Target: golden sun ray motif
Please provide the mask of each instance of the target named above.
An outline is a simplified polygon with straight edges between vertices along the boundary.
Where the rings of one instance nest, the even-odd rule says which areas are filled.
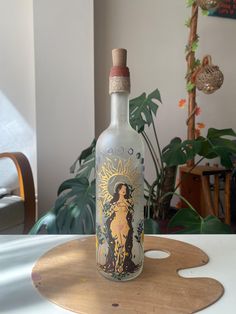
[[[115,191],[115,186],[119,183],[125,183],[129,185],[134,189],[133,194],[134,199],[139,196],[141,192],[140,173],[139,164],[134,165],[134,160],[130,159],[124,160],[116,158],[112,159],[106,157],[101,167],[98,168],[97,174],[98,186],[97,184],[99,199],[99,207],[102,208],[105,203],[109,202],[112,198]]]

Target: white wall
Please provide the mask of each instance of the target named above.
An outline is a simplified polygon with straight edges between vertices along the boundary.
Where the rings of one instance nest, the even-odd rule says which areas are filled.
[[[214,63],[218,65],[224,74],[224,83],[221,89],[217,92],[209,96],[199,93],[198,103],[202,108],[203,112],[201,117],[206,123],[208,127],[213,126],[217,128],[226,128],[230,127],[236,130],[236,105],[235,107],[236,91],[235,85],[236,79],[236,65],[235,61],[236,49],[236,41],[234,40],[236,32],[236,20],[232,19],[212,17],[204,17],[200,14],[199,23],[200,44],[199,51],[200,56],[204,56],[206,53],[212,55]]]
[[[36,54],[35,58],[36,76],[38,166],[39,200],[40,211],[48,210],[53,204],[58,186],[63,180],[69,177],[69,168],[81,150],[89,144],[94,135],[94,99],[93,12],[93,0],[34,0],[34,32],[33,31],[33,15],[32,0],[0,0],[0,151],[22,150],[29,158],[36,178],[34,55],[34,33]],[[94,0],[95,83],[96,113],[96,132],[97,136],[108,124],[109,118],[108,74],[111,63],[111,50],[115,47],[124,47],[128,49],[128,61],[132,77],[132,90],[131,97],[135,97],[144,91],[149,92],[158,87],[162,93],[163,103],[159,109],[156,125],[158,129],[162,146],[167,144],[170,139],[175,136],[185,137],[186,131],[185,120],[187,111],[178,109],[178,100],[186,95],[184,78],[186,68],[184,50],[188,33],[183,24],[189,13],[185,6],[185,0],[168,1],[164,0]],[[220,66],[226,78],[222,89],[209,97],[199,93],[198,102],[203,111],[200,120],[206,123],[207,127],[213,126],[219,128],[231,127],[236,129],[236,107],[234,103],[236,96],[235,80],[236,66],[234,60],[236,45],[234,38],[236,31],[236,20],[200,16],[199,21],[200,48],[199,57],[210,52],[213,56],[213,61]],[[150,159],[146,159],[147,175],[151,177]],[[16,178],[15,173],[7,183],[14,183]]]
[[[186,127],[185,122],[188,111],[177,108],[179,99],[186,97],[185,84],[184,78],[186,70],[185,56],[184,52],[189,30],[183,25],[190,12],[185,6],[185,0],[168,1],[164,0],[100,0],[95,2],[95,92],[96,114],[96,134],[99,135],[102,130],[107,127],[109,120],[109,114],[108,77],[111,64],[111,49],[119,47],[128,48],[128,63],[131,73],[132,87],[131,98],[139,95],[144,91],[148,93],[158,87],[161,92],[163,103],[159,108],[156,124],[162,147],[168,144],[169,140],[175,136],[186,137]],[[208,53],[213,54],[213,61],[220,66],[225,76],[225,81],[222,89],[209,97],[199,93],[198,103],[203,112],[198,121],[205,122],[207,127],[225,128],[231,127],[236,129],[236,108],[235,104],[236,94],[235,82],[236,72],[235,56],[236,52],[236,43],[234,39],[236,31],[236,20],[200,16],[199,21],[199,31],[200,39],[199,58]],[[146,161],[146,174],[147,178],[152,178],[152,167],[149,155]]]
[[[36,151],[35,128],[35,91],[34,68],[34,50],[33,27],[33,13],[32,0],[1,0],[0,3],[0,101],[0,152],[13,151],[20,151],[26,154],[30,161],[34,174],[34,178],[36,182]],[[14,165],[9,161],[0,160],[0,186],[10,185],[14,189],[17,185],[17,176]]]
[[[70,177],[69,168],[82,150],[89,145],[94,137],[94,66],[93,43],[93,0],[34,0],[35,53],[36,75],[37,128],[38,168],[38,178],[39,212],[49,210],[56,198],[56,192],[62,181]]]

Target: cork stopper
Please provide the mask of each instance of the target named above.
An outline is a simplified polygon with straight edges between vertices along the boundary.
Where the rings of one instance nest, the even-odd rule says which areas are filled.
[[[127,59],[127,50],[122,48],[116,48],[118,49],[113,49],[112,52],[112,56],[113,66],[115,66],[126,67]]]
[[[130,76],[129,69],[126,65],[127,59],[127,50],[122,48],[112,49],[112,59],[113,65],[110,71],[109,80],[109,92],[110,94],[115,93],[130,92]]]

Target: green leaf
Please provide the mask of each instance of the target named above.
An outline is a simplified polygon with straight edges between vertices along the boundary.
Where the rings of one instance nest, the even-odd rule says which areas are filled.
[[[147,234],[160,234],[160,231],[158,223],[155,220],[151,219],[145,219],[144,222],[144,233]]]
[[[181,209],[173,216],[168,225],[168,228],[172,228],[181,227],[182,229],[174,233],[198,234],[214,234],[218,233],[220,234],[231,233],[231,231],[230,226],[227,225],[221,222],[217,217],[213,216],[207,216],[206,218],[202,218],[196,211],[189,208],[185,208],[187,209]]]
[[[203,16],[208,16],[209,15],[209,11],[207,10],[203,10],[202,8],[201,12]]]
[[[195,0],[186,0],[186,5],[187,7],[191,7],[195,2]]]
[[[160,91],[157,89],[156,89],[148,95],[148,99],[150,100],[154,99],[160,102],[161,103],[162,103],[161,94],[160,96]]]
[[[205,234],[221,234],[223,233],[228,234],[232,233],[230,226],[221,222],[217,217],[213,216],[206,216],[208,217],[204,218],[204,222],[202,225],[202,233]]]
[[[80,166],[92,155],[95,150],[96,143],[96,139],[94,139],[91,144],[88,148],[84,149],[78,157],[70,168],[70,173],[74,173],[77,165],[79,162],[79,166]]]
[[[231,159],[232,159],[232,156],[236,154],[236,142],[227,138],[223,138],[223,136],[232,137],[236,138],[236,133],[231,129],[224,129],[220,130],[218,129],[210,128],[208,131],[207,138],[201,137],[198,138],[197,141],[201,142],[201,148],[199,152],[199,155],[205,157],[209,159],[214,158],[218,156],[221,160],[221,164],[227,168],[231,168],[233,167]]]
[[[190,27],[190,25],[191,19],[189,18],[185,20],[185,25],[186,27]]]
[[[183,143],[180,138],[175,138],[171,140],[171,141],[162,151],[162,158],[163,162],[165,162],[168,167],[184,164],[189,160],[193,159],[199,152],[201,149],[201,143],[194,140],[185,140]]]
[[[53,211],[49,211],[49,212],[39,219],[32,228],[29,233],[30,235],[38,234],[44,226],[47,231],[48,233],[53,234],[57,234],[58,232],[58,230],[56,224],[56,216],[54,212]]]
[[[199,40],[195,40],[192,44],[191,46],[191,50],[192,52],[196,52],[197,48],[198,48],[198,44]]]
[[[169,222],[168,227],[169,228],[181,227],[184,229],[176,233],[200,233],[200,227],[202,220],[199,214],[195,211],[191,209],[187,208],[185,209],[180,209],[172,218]]]
[[[77,171],[76,176],[78,178],[87,177],[85,178],[90,179],[90,177],[93,172],[95,168],[95,151],[93,151],[89,156],[84,159],[80,167]]]
[[[201,147],[200,151],[198,153],[199,155],[208,159],[216,158],[217,156],[216,152],[213,151],[210,142],[205,138],[201,136],[199,137],[198,137],[196,141],[200,143]]]
[[[87,185],[88,179],[85,177],[77,178],[76,176],[75,178],[69,179],[63,182],[60,186],[58,190],[57,195],[61,194],[64,191],[68,189],[72,189],[74,187],[83,190],[85,184],[86,185]]]
[[[165,147],[162,152],[163,153],[162,158],[164,162],[165,162],[167,166],[171,166],[180,164],[184,164],[186,161],[186,157],[184,153],[181,148],[181,146],[182,142],[180,138],[175,138],[171,140],[170,144]]]
[[[61,234],[67,234],[71,233],[71,227],[74,217],[72,213],[74,206],[77,206],[74,204],[68,204],[63,206],[57,210],[56,222],[58,229],[58,233]]]
[[[188,82],[186,88],[188,92],[190,92],[195,88],[195,84],[194,84],[190,82]]]
[[[143,107],[145,103],[146,96],[145,92],[138,97],[131,100],[130,99],[129,105],[130,119],[130,123],[131,125],[136,131],[141,132],[144,130],[145,125],[147,122],[143,119],[142,112],[142,107]]]
[[[80,165],[90,154],[91,156],[92,152],[94,152],[96,144],[96,139],[94,139],[89,147],[82,151],[79,157],[79,159]]]
[[[86,234],[91,234],[95,232],[95,179],[90,184],[87,178],[74,178],[66,181],[61,185],[58,192],[63,194],[59,196],[55,206],[54,210],[56,214],[56,223],[58,230],[58,232],[63,234],[67,233]],[[61,193],[68,189],[70,190],[66,193]]]
[[[53,210],[54,210],[54,211],[57,216],[57,212],[64,204],[64,203],[72,197],[73,197],[74,193],[71,189],[70,191],[67,191],[67,193],[64,193],[62,194],[56,199]]]
[[[224,136],[229,136],[236,137],[236,134],[233,129],[229,128],[230,129],[221,129],[209,128],[207,136],[207,138],[218,138]]]
[[[220,147],[217,146],[213,147],[214,150],[219,157],[220,157],[221,163],[224,167],[229,168],[233,168],[233,165],[231,159],[232,154],[229,153],[225,148],[226,147]]]
[[[140,133],[140,132],[144,131],[145,125],[151,126],[150,125],[152,122],[152,114],[156,115],[158,107],[158,106],[154,100],[161,102],[161,98],[160,93],[158,89],[157,89],[150,93],[147,97],[145,93],[142,94],[138,97],[134,99],[130,100],[129,104],[130,114],[130,121],[131,125],[134,129]]]

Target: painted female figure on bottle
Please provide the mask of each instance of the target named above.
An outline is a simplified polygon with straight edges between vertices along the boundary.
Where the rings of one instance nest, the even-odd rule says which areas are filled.
[[[109,204],[112,209],[111,214],[106,221],[106,225],[110,244],[108,254],[107,262],[105,266],[105,270],[109,270],[118,274],[122,273],[124,271],[135,271],[135,266],[132,260],[132,252],[133,230],[132,224],[134,208],[130,188],[127,184],[123,183],[118,183],[115,189],[115,193],[113,198]]]

